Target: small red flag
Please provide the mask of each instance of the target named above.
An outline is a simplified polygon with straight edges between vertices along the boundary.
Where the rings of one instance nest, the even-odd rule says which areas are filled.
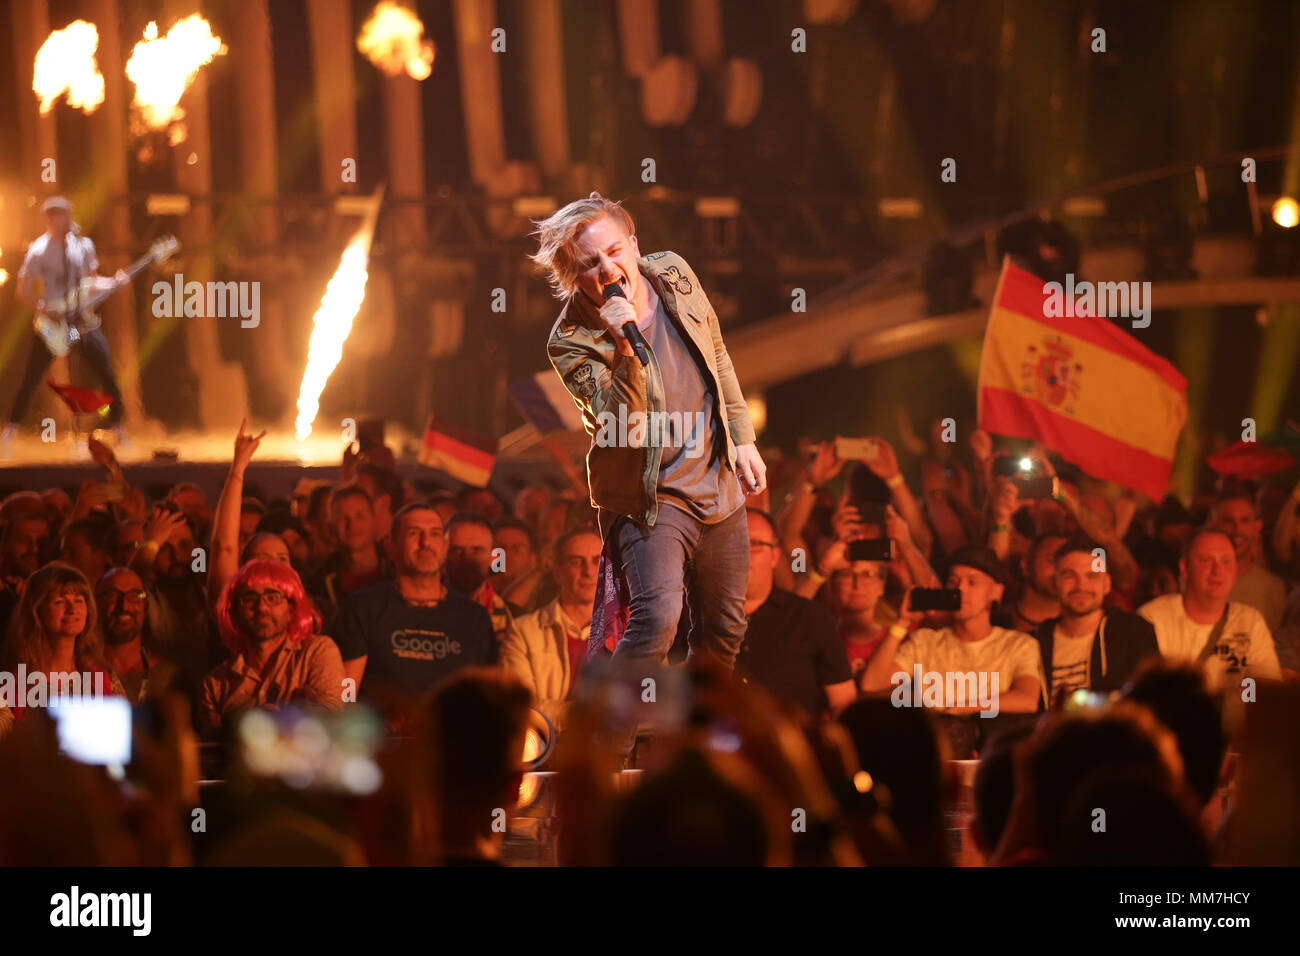
[[[1237,442],[1209,455],[1205,461],[1218,474],[1248,480],[1254,479],[1295,466],[1297,460],[1283,448],[1255,442]]]
[[[46,384],[57,393],[75,414],[96,414],[104,417],[108,412],[113,402],[113,398],[106,394],[90,389],[66,385],[58,385],[52,380],[47,380]]]

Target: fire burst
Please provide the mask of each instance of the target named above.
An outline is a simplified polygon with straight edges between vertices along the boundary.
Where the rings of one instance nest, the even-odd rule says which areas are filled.
[[[98,44],[98,30],[94,24],[77,19],[62,30],[53,31],[41,46],[34,60],[32,89],[41,98],[40,111],[42,115],[49,113],[58,97],[66,93],[69,106],[80,109],[87,114],[93,113],[104,100],[105,81],[97,66],[95,55]]]
[[[185,112],[177,105],[200,69],[216,56],[228,51],[221,39],[212,34],[210,24],[200,15],[194,14],[175,23],[164,37],[159,37],[157,24],[151,20],[144,32],[144,40],[137,42],[126,65],[126,74],[136,87],[134,103],[146,127],[155,130],[165,129],[169,124],[182,120]],[[183,127],[178,135],[172,135],[172,145],[184,139]]]
[[[310,339],[308,358],[297,403],[298,411],[296,430],[299,442],[311,435],[313,423],[319,410],[319,398],[330,375],[340,360],[344,343],[349,335],[356,315],[364,299],[368,273],[368,260],[373,231],[373,217],[352,239],[342,255],[340,265],[328,284],[320,306],[313,318],[313,331]]]
[[[433,43],[424,37],[424,25],[413,11],[390,0],[381,0],[363,27],[357,41],[357,48],[368,57],[375,66],[391,76],[398,76],[404,72],[416,80],[426,79],[431,73],[435,53]]]

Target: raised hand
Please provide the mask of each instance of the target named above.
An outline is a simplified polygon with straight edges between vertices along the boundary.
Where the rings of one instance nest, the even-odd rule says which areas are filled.
[[[874,444],[876,451],[875,456],[865,461],[869,469],[880,478],[887,481],[899,473],[900,469],[896,455],[891,445],[882,438],[874,437],[870,439]]]
[[[999,476],[996,480],[996,488],[992,508],[994,523],[999,525],[1008,524],[1019,506],[1019,491],[1017,486],[1009,477]]]
[[[239,432],[235,440],[232,467],[242,473],[251,460],[266,432],[265,430],[255,436],[245,433],[246,420],[241,420]]]
[[[160,547],[168,542],[185,523],[185,516],[179,512],[155,506],[144,526],[143,533],[146,542],[152,542]]]
[[[885,519],[884,523],[885,535],[896,543],[899,553],[911,543],[911,534],[906,522],[891,505],[887,505],[885,511]]]
[[[858,509],[850,503],[846,496],[841,502],[832,517],[832,526],[837,540],[844,541],[853,540],[862,536],[862,520]]]
[[[843,468],[845,461],[837,456],[834,443],[830,441],[824,441],[819,444],[815,456],[808,466],[808,478],[815,487],[822,487],[835,478]]]

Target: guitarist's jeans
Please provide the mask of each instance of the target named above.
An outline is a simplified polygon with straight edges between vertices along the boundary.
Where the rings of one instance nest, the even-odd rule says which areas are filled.
[[[108,394],[114,399],[103,424],[110,427],[119,423],[122,415],[122,394],[112,368],[108,344],[102,330],[97,329],[82,334],[81,345],[69,353],[69,357],[80,353],[82,359],[90,365],[102,382]],[[26,367],[8,419],[13,423],[21,422],[33,393],[40,385],[53,358],[40,336],[33,332]]]

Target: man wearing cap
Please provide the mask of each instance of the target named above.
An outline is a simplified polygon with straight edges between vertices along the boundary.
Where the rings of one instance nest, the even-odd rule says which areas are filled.
[[[864,672],[861,685],[865,692],[884,692],[899,687],[904,680],[914,682],[917,668],[927,683],[937,673],[945,686],[956,683],[948,676],[975,674],[977,686],[990,690],[989,702],[944,700],[935,708],[953,716],[1035,713],[1042,701],[1044,684],[1038,645],[1030,635],[991,625],[991,607],[1002,598],[1006,572],[991,548],[962,546],[951,555],[946,587],[961,592],[960,609],[951,612],[951,624],[938,628],[919,627],[924,613],[911,610],[912,588],[906,596],[900,618],[874,652]]]
[[[46,232],[30,244],[17,278],[16,295],[19,301],[46,315],[46,303],[60,299],[86,277],[94,277],[99,289],[116,288],[129,280],[121,270],[112,279],[96,276],[99,264],[93,240],[81,235],[72,218],[72,204],[65,197],[53,196],[42,205],[48,227]],[[5,445],[11,442],[34,391],[39,385],[52,358],[43,340],[34,331],[26,365],[2,438]],[[119,423],[122,415],[122,393],[113,371],[107,341],[102,330],[81,332],[82,354],[102,381],[113,402],[105,423],[111,426]],[[42,285],[38,296],[34,287],[36,281]]]

